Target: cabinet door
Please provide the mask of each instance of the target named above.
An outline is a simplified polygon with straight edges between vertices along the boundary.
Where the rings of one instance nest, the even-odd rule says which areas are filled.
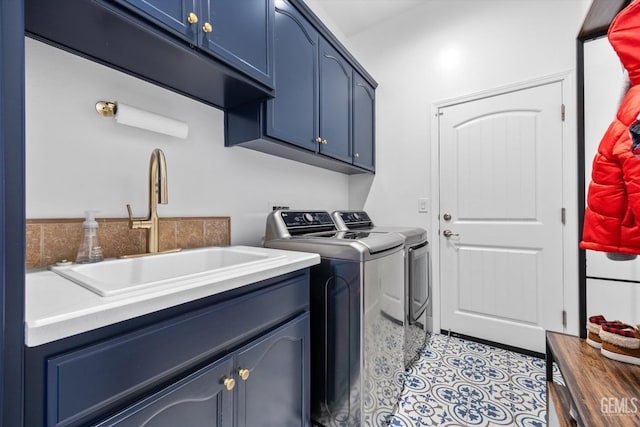
[[[353,90],[353,164],[374,171],[375,141],[375,90],[359,74],[354,71]]]
[[[266,134],[270,136],[309,150],[317,151],[318,123],[318,34],[291,5],[282,0],[276,0],[274,39],[274,54],[276,98],[268,100],[266,104]]]
[[[202,0],[202,18],[198,25],[199,29],[199,45],[201,49],[212,52],[218,57],[272,88],[273,83],[273,67],[271,58],[273,18],[274,14],[274,0]]]
[[[195,44],[197,41],[197,33],[200,26],[196,23],[189,23],[189,15],[194,13],[197,18],[200,12],[196,7],[196,0],[116,0],[117,2],[138,13],[147,19],[160,24],[164,28],[170,31],[184,39]]]
[[[224,380],[231,377],[233,364],[231,356],[227,356],[140,402],[96,425],[100,427],[112,426],[125,427],[173,427],[177,426],[190,427],[210,426],[215,427],[233,427],[233,391],[229,391],[225,385]]]
[[[320,153],[350,163],[352,162],[351,153],[351,102],[352,80],[352,68],[340,54],[323,39],[321,39],[319,60],[320,66],[319,74],[320,78],[320,123],[319,127],[322,140],[320,147]]]
[[[309,368],[310,351],[309,342],[309,317],[307,313],[240,350],[237,356],[238,394],[238,427],[276,426],[283,427],[293,427],[310,426],[310,403]]]

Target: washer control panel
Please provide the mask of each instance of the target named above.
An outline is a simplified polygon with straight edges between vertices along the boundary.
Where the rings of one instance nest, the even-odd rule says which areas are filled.
[[[318,227],[336,227],[329,213],[325,211],[281,211],[281,217],[287,228]]]

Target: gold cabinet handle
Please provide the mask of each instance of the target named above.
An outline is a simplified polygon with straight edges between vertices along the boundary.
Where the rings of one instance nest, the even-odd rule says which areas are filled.
[[[245,381],[249,378],[250,374],[250,370],[248,369],[239,369],[238,373],[240,378]]]
[[[190,24],[194,24],[198,22],[198,18],[196,14],[192,12],[190,12],[187,18],[187,20]]]
[[[359,158],[359,153],[355,153],[354,156],[354,158]]]
[[[328,144],[328,141],[326,139],[322,139],[321,143],[324,145]]]
[[[232,378],[225,378],[223,382],[223,384],[226,388],[229,391],[233,390],[233,389],[235,386],[235,380]]]
[[[316,143],[320,143],[322,142],[322,138],[320,137],[316,137],[315,140]]]
[[[211,33],[213,29],[211,24],[209,22],[205,22],[202,28],[202,30],[206,33]]]

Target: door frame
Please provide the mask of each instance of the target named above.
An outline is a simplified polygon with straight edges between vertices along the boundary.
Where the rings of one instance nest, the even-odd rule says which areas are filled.
[[[3,326],[0,332],[0,425],[23,426],[24,382],[23,369],[24,363],[25,239],[25,163],[24,159],[25,145],[24,93],[25,83],[24,38],[24,2],[8,1],[0,1],[0,178],[0,240],[0,318]]]
[[[578,165],[576,120],[575,71],[567,71],[522,82],[435,102],[431,106],[431,191],[432,197],[431,244],[432,264],[433,332],[441,332],[440,234],[439,229],[440,195],[439,110],[459,104],[551,83],[561,82],[562,94],[565,111],[562,134],[563,176],[562,188],[563,206],[566,211],[566,220],[563,230],[563,283],[564,309],[566,313],[566,324],[563,331],[576,336],[581,328],[579,310],[579,281],[578,268],[579,250],[578,245],[579,237],[578,222],[579,216],[577,187]]]

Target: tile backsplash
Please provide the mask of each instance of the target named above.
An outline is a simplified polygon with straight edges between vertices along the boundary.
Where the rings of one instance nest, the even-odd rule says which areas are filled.
[[[26,268],[31,269],[44,267],[65,260],[74,261],[83,235],[82,223],[84,218],[75,218],[71,219],[26,219]],[[228,246],[230,242],[230,217],[176,217],[174,218],[160,218],[159,237],[160,243],[159,250],[164,251],[179,248],[186,249],[207,246]],[[96,219],[99,225],[98,236],[105,258],[146,253],[146,230],[130,230],[128,218],[109,218],[107,219]]]

